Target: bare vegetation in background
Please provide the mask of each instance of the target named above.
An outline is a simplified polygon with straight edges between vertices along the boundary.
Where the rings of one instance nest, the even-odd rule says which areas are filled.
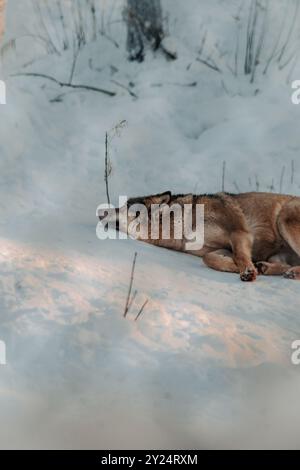
[[[137,252],[135,252],[133,261],[131,271],[129,286],[126,300],[124,312],[123,315],[125,319],[127,315],[129,310],[129,307],[133,302],[131,298],[131,295],[134,278],[135,267],[137,255]]]
[[[36,16],[37,37],[42,37],[46,44],[49,52],[59,54],[66,50],[73,50],[74,55],[78,54],[81,48],[90,42],[95,41],[101,36],[111,40],[106,27],[104,10],[102,2],[98,0],[46,0],[42,2],[39,0],[32,0],[33,5]],[[111,41],[117,46],[117,42]]]
[[[108,141],[108,132],[106,132],[105,135],[105,166],[104,179],[106,187],[106,191],[107,203],[110,204],[109,185],[109,178],[112,172],[112,167],[111,162],[109,158]]]
[[[108,8],[101,0],[31,0],[34,18],[34,30],[13,39],[3,45],[0,51],[2,57],[12,51],[15,51],[17,43],[22,41],[27,38],[40,44],[46,54],[51,54],[62,55],[64,51],[72,51],[73,56],[73,60],[69,78],[71,83],[75,72],[76,65],[80,52],[85,45],[103,37],[118,47],[120,46],[110,33],[110,26],[112,22],[112,16],[115,6],[115,1],[111,0]]]
[[[126,301],[123,316],[125,319],[133,304],[138,292],[136,289],[132,295],[132,290],[134,281],[135,269],[137,256],[137,252],[135,252],[131,270],[129,285]],[[134,319],[136,322],[138,319],[144,310],[144,309],[149,301],[149,299],[146,299],[138,311],[138,312]]]
[[[142,306],[138,312],[138,313],[135,318],[135,320],[136,322],[141,315],[144,309],[149,301],[149,299],[146,299]]]
[[[225,51],[220,40],[212,46],[208,46],[208,29],[203,30],[200,46],[196,60],[211,69],[219,73],[229,71],[236,77],[243,75],[249,78],[250,83],[254,83],[257,74],[266,75],[271,67],[275,67],[280,71],[290,68],[288,72],[288,78],[299,57],[300,46],[299,31],[299,16],[300,2],[292,0],[283,0],[281,7],[283,13],[278,25],[272,16],[274,3],[269,0],[251,0],[242,2],[237,14],[233,18],[236,26],[235,45],[232,52]]]
[[[267,183],[266,180],[262,180],[256,172],[253,176],[248,176],[248,191],[261,192],[270,192],[285,193],[286,189],[285,186],[287,179],[292,187],[296,184],[295,178],[296,170],[295,164],[295,160],[292,159],[289,165],[291,166],[284,165],[279,169],[277,173],[277,177],[270,177],[271,183]],[[221,190],[222,192],[234,190],[236,193],[240,193],[241,191],[240,187],[236,180],[226,183],[227,166],[226,161],[222,161],[222,186]],[[196,193],[199,182],[194,187],[194,193]],[[242,183],[242,187],[244,186]],[[228,190],[228,186],[230,186]]]
[[[105,154],[104,152],[105,157],[104,161],[105,163],[104,174],[104,178],[106,190],[107,203],[110,204],[109,181],[109,179],[112,173],[112,163],[110,157],[110,144],[114,137],[116,136],[120,137],[122,129],[127,125],[127,121],[126,120],[122,120],[108,132],[105,133]]]
[[[50,80],[58,85],[62,88],[70,88],[74,91],[82,90],[102,93],[111,97],[115,96],[116,92],[112,90],[108,90],[98,86],[74,83],[77,62],[82,48],[88,43],[96,40],[100,37],[104,37],[110,39],[107,29],[104,15],[103,4],[101,10],[101,1],[95,0],[45,0],[42,2],[39,0],[31,0],[36,17],[36,29],[35,34],[30,34],[26,35],[42,42],[47,53],[60,55],[65,51],[72,51],[72,59],[70,69],[65,80],[59,80],[54,76],[41,73],[31,72],[13,74],[12,76],[24,76]],[[2,47],[1,53],[16,47],[16,38]],[[62,93],[50,100],[52,102],[60,102],[66,93]],[[115,41],[111,40],[114,44],[118,47]]]

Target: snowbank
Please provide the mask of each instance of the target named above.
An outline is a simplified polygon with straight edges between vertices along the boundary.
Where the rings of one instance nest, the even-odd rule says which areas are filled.
[[[29,64],[21,49],[3,60],[2,70],[8,89],[7,106],[0,106],[0,202],[1,218],[0,281],[1,289],[0,338],[7,344],[7,365],[0,368],[1,427],[0,446],[14,448],[134,448],[299,447],[297,413],[299,407],[296,391],[299,385],[296,367],[290,365],[291,345],[300,332],[299,307],[299,286],[296,282],[274,278],[260,278],[255,284],[243,285],[235,275],[211,271],[196,257],[165,251],[132,241],[100,241],[95,237],[97,204],[105,202],[104,171],[104,133],[125,118],[128,126],[110,144],[113,172],[110,182],[112,200],[117,203],[119,194],[140,195],[169,189],[178,192],[213,192],[221,190],[223,161],[226,162],[225,189],[229,191],[270,190],[299,194],[299,108],[291,103],[291,80],[299,77],[300,69],[295,68],[287,83],[287,73],[274,69],[265,77],[258,76],[254,85],[225,71],[221,75],[195,60],[203,29],[200,13],[210,34],[210,42],[224,36],[224,47],[231,47],[231,20],[239,2],[191,2],[189,6],[165,0],[164,9],[170,12],[169,27],[179,59],[168,63],[163,56],[149,54],[143,64],[128,63],[123,46],[125,28],[117,22],[112,32],[120,47],[103,37],[88,45],[80,52],[73,83],[100,87],[117,92],[116,98],[85,91],[69,90],[43,78],[11,75],[17,73],[43,73],[65,82],[70,72],[73,54],[66,50],[61,56],[47,55],[36,49],[34,53],[39,59]],[[8,12],[7,40],[31,28],[31,17],[23,2],[10,0]],[[122,318],[134,250],[138,252],[135,286],[139,295],[127,320]],[[133,321],[134,314],[146,298],[151,299],[138,322]],[[117,5],[116,18],[122,13]]]

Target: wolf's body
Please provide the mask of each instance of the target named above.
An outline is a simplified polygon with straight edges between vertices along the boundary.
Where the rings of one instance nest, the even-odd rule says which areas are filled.
[[[281,275],[294,279],[300,279],[300,197],[269,193],[261,193],[253,192],[238,194],[219,193],[212,195],[173,195],[170,192],[128,200],[128,207],[136,203],[143,203],[148,207],[152,204],[193,204],[193,213],[197,204],[204,204],[204,243],[203,248],[197,251],[187,251],[185,247],[185,240],[176,240],[171,236],[169,240],[159,239],[153,241],[150,237],[143,241],[160,246],[181,251],[186,251],[197,256],[201,256],[205,264],[215,270],[238,273],[243,281],[251,281],[255,280],[257,273],[268,275]]]

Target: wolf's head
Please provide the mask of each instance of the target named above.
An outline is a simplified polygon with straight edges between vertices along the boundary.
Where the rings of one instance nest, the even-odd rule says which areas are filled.
[[[202,225],[200,228],[200,236],[196,235],[199,227],[200,218],[204,218],[204,213],[199,213],[198,208],[203,204],[197,204],[193,194],[183,194],[172,195],[170,191],[143,197],[130,198],[132,199],[123,198],[124,205],[121,203],[119,208],[108,208],[104,205],[104,209],[99,207],[98,217],[102,223],[101,232],[101,237],[106,238],[107,228],[111,228],[130,236],[132,238],[142,240],[146,242],[171,249],[182,250],[186,249],[190,250],[199,248],[190,247],[194,242],[190,240],[196,239],[197,246],[202,243]],[[125,238],[120,233],[119,238]]]
[[[151,206],[156,205],[170,204],[172,196],[170,191],[142,197],[135,197],[128,199],[126,204],[118,208],[106,209],[100,209],[98,212],[98,216],[100,220],[120,231],[128,233],[128,227],[130,227],[130,223],[134,221],[138,216],[143,222],[143,216],[149,215],[149,213]]]

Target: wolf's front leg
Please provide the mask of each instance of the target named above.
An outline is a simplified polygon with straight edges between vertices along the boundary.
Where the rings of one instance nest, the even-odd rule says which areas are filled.
[[[230,237],[231,247],[232,245],[233,257],[234,261],[238,268],[240,275],[242,281],[250,282],[255,280],[257,275],[257,271],[252,261],[252,249],[253,239],[252,235],[248,232],[241,230],[232,233]]]

